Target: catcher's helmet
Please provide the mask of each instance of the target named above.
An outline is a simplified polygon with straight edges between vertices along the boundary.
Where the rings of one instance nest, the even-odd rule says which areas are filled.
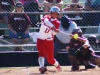
[[[83,33],[81,29],[80,28],[78,29],[73,29],[72,34],[78,34],[79,37],[81,37]]]
[[[69,20],[71,19],[67,17],[69,16],[64,16],[66,15],[62,16],[61,20],[61,24],[64,29],[68,29],[70,25],[71,20]]]
[[[52,8],[51,6],[50,13],[55,12],[59,14],[60,10],[60,8],[56,6],[53,6]]]

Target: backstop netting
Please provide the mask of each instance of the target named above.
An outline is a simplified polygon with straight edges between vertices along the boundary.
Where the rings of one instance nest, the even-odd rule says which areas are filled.
[[[19,14],[28,14],[30,18],[30,19],[32,22],[32,24],[29,31],[30,39],[27,43],[23,44],[14,44],[12,41],[12,40],[9,35],[10,31],[9,27],[8,29],[8,25],[4,20],[4,16],[6,16],[12,14],[17,14],[14,12],[0,12],[0,15],[3,15],[1,16],[0,17],[0,52],[4,52],[5,50],[5,52],[14,51],[14,49],[18,46],[24,47],[22,48],[26,50],[24,51],[37,51],[36,46],[36,41],[35,37],[36,38],[34,35],[38,33],[39,29],[38,24],[41,20],[43,17],[43,15],[50,13],[48,12],[42,12],[44,11],[40,12],[41,11],[37,10],[38,8],[36,4],[36,9],[34,9],[35,10],[30,12],[30,10],[33,10],[31,7],[26,9],[25,8],[26,12],[22,13],[16,13]],[[92,47],[95,51],[99,51],[100,49],[100,44],[99,40],[100,42],[99,30],[100,14],[99,8],[98,10],[96,6],[96,8],[94,7],[90,7],[94,9],[92,10],[88,10],[88,11],[84,9],[83,9],[80,11],[76,11],[70,10],[72,11],[64,11],[59,13],[69,16],[71,19],[72,20],[76,22],[78,26],[82,29],[83,33],[89,40]],[[71,3],[67,3],[63,5],[63,8],[69,5],[69,4],[73,4]],[[20,37],[18,37],[18,40],[20,41],[23,39]],[[84,4],[80,4],[83,6],[84,8]],[[42,8],[43,10],[43,7]]]

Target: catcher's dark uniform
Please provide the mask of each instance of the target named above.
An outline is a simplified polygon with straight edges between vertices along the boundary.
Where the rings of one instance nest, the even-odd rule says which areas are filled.
[[[72,71],[80,70],[79,69],[79,61],[89,61],[93,63],[94,64],[98,65],[99,67],[100,63],[100,56],[96,55],[93,50],[90,46],[87,39],[82,37],[82,38],[87,40],[86,41],[85,43],[81,41],[73,39],[74,38],[71,39],[69,44],[70,48],[68,51],[69,52],[68,55],[69,58],[72,66]],[[89,46],[85,49],[84,46],[85,45]]]

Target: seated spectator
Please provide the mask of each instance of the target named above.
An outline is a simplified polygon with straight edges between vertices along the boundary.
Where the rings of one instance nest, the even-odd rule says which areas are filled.
[[[19,0],[23,5],[24,6],[24,10],[25,12],[29,12],[38,11],[38,0]]]
[[[44,8],[44,12],[49,12],[50,8],[55,5],[60,8],[61,13],[62,11],[63,0],[44,0],[43,2]],[[59,18],[61,18],[62,14],[61,14]]]
[[[15,1],[13,0],[0,0],[0,12],[12,12],[14,8],[15,4]],[[0,14],[0,18],[6,23],[8,22],[8,14]]]
[[[0,12],[10,12],[14,9],[15,3],[15,1],[13,0],[0,0]],[[0,23],[4,23],[7,24],[8,22],[8,16],[10,15],[6,14],[0,14]],[[4,30],[0,30],[0,36],[3,35],[4,35]]]
[[[94,10],[99,10],[100,5],[100,1],[98,0],[86,0],[85,5],[85,10],[89,10],[87,11]]]
[[[19,0],[21,3],[22,1],[22,3],[24,7],[24,11],[27,12],[39,12],[39,7],[38,0]],[[29,15],[31,22],[32,20],[32,25],[30,26],[34,27],[38,27],[35,25],[39,22],[37,21],[40,21],[40,15],[36,14],[28,14],[28,17]]]
[[[80,0],[72,0],[72,4],[71,4],[67,6],[62,10],[67,11],[82,11],[83,9],[83,5],[82,7],[79,3],[78,5],[79,1]],[[74,20],[77,24],[79,26],[81,22],[81,19],[80,20],[77,18],[81,18],[81,15],[81,14],[74,13],[72,14],[67,14],[67,16],[71,18],[76,18],[76,20]],[[72,19],[72,20],[73,20],[74,19]],[[77,21],[77,19],[78,19],[78,20]]]
[[[82,26],[98,26],[100,21],[99,17],[100,15],[100,13],[86,13],[82,14],[82,19],[83,17],[82,22],[82,24],[81,22]],[[100,9],[99,10],[100,6],[100,1],[98,0],[86,0],[84,10],[87,11],[99,11]],[[85,29],[84,27],[83,32],[85,32],[86,28]]]
[[[19,14],[15,13],[17,14],[11,14],[8,20],[8,26],[10,30],[10,36],[14,44],[24,44],[28,42],[30,37],[29,35],[29,31],[31,24],[31,22],[27,14]],[[23,6],[21,2],[20,2],[16,3],[16,4],[14,12],[24,12],[24,10]],[[23,49],[23,48],[19,46],[15,48],[15,51],[22,51]],[[22,39],[20,43],[18,40],[18,39],[19,35]]]
[[[72,0],[72,4],[71,4],[67,6],[62,10],[67,11],[82,11],[83,10],[83,6],[82,6],[78,4],[79,2],[79,0]],[[71,18],[77,17],[80,17],[80,14],[76,14],[78,13],[74,14],[69,14],[67,15]]]

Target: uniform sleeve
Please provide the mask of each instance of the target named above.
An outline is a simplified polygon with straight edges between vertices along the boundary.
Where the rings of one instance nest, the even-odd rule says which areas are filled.
[[[29,24],[33,24],[32,23],[28,15],[26,13],[25,15],[28,26]]]
[[[45,24],[51,27],[55,26],[50,22],[48,18],[45,18],[44,21]]]
[[[90,46],[88,39],[87,39],[83,34],[81,38],[86,41],[84,42],[82,42],[82,46],[86,45],[89,46]]]
[[[13,15],[12,13],[8,19],[8,23],[11,24],[13,20]]]
[[[51,27],[55,26],[48,20],[50,19],[50,15],[45,15],[43,19],[42,20],[47,26]]]
[[[73,28],[76,29],[78,28],[77,24],[73,21],[72,20]]]
[[[57,20],[55,28],[56,27],[58,30],[60,26],[60,22],[58,21]]]
[[[13,0],[12,0],[12,5],[16,6],[15,5],[15,1]]]
[[[90,46],[89,42],[85,37],[86,42],[82,45],[84,46],[85,45]]]

